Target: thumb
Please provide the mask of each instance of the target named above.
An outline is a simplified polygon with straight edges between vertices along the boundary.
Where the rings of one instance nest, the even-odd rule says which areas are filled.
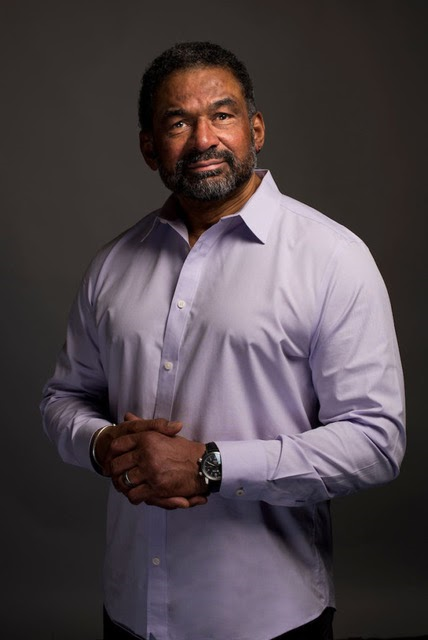
[[[182,422],[174,421],[169,422],[165,419],[161,419],[161,418],[146,420],[128,411],[124,415],[124,421],[138,423],[138,424],[129,426],[129,429],[133,432],[148,431],[152,430],[167,436],[174,436],[181,431],[183,426]]]
[[[124,415],[124,421],[128,421],[141,420],[141,418],[131,412],[126,412]]]
[[[171,421],[167,423],[167,430],[162,430],[162,431],[165,435],[174,436],[178,434],[181,430],[183,426],[182,422],[175,421]]]

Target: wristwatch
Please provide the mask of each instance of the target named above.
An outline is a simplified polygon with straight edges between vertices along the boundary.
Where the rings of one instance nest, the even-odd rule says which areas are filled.
[[[222,476],[222,470],[221,455],[217,446],[214,442],[206,443],[206,450],[202,457],[198,459],[199,469],[199,475],[203,477],[206,484],[210,492],[218,492],[220,488]]]

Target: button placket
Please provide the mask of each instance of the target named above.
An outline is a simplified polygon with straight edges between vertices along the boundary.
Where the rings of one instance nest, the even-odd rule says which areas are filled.
[[[219,225],[215,225],[204,234],[204,239],[198,242],[187,255],[182,264],[175,290],[172,296],[165,328],[161,356],[154,414],[155,418],[171,419],[176,381],[179,372],[180,350],[188,321],[205,263],[205,259],[216,241],[226,230]],[[148,597],[148,613],[147,627],[148,635],[152,634],[162,636],[162,629],[167,617],[167,592],[166,588],[168,568],[166,557],[166,521],[167,513],[160,509],[155,508],[150,513],[150,540],[147,557],[149,578]]]
[[[175,291],[172,298],[165,331],[158,385],[155,413],[155,417],[170,419],[173,402],[176,377],[178,371],[179,353],[182,340],[194,297],[198,284],[200,274],[206,253],[201,247],[193,249],[186,257],[179,276]]]

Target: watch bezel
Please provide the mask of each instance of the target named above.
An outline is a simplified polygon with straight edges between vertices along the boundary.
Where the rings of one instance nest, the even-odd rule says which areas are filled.
[[[204,454],[201,461],[201,470],[203,474],[209,481],[214,482],[221,482],[221,456],[219,451],[209,451]]]

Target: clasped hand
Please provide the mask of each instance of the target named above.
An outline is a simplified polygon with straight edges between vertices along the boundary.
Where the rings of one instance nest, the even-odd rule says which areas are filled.
[[[192,441],[177,435],[183,426],[178,422],[169,422],[163,419],[145,420],[131,413],[127,413],[122,423],[104,430],[100,435],[96,445],[96,455],[105,475],[110,476],[116,489],[125,495],[132,504],[137,505],[143,502],[167,509],[186,508],[205,504],[207,490],[203,479],[198,474],[198,460],[206,450],[203,443]]]

